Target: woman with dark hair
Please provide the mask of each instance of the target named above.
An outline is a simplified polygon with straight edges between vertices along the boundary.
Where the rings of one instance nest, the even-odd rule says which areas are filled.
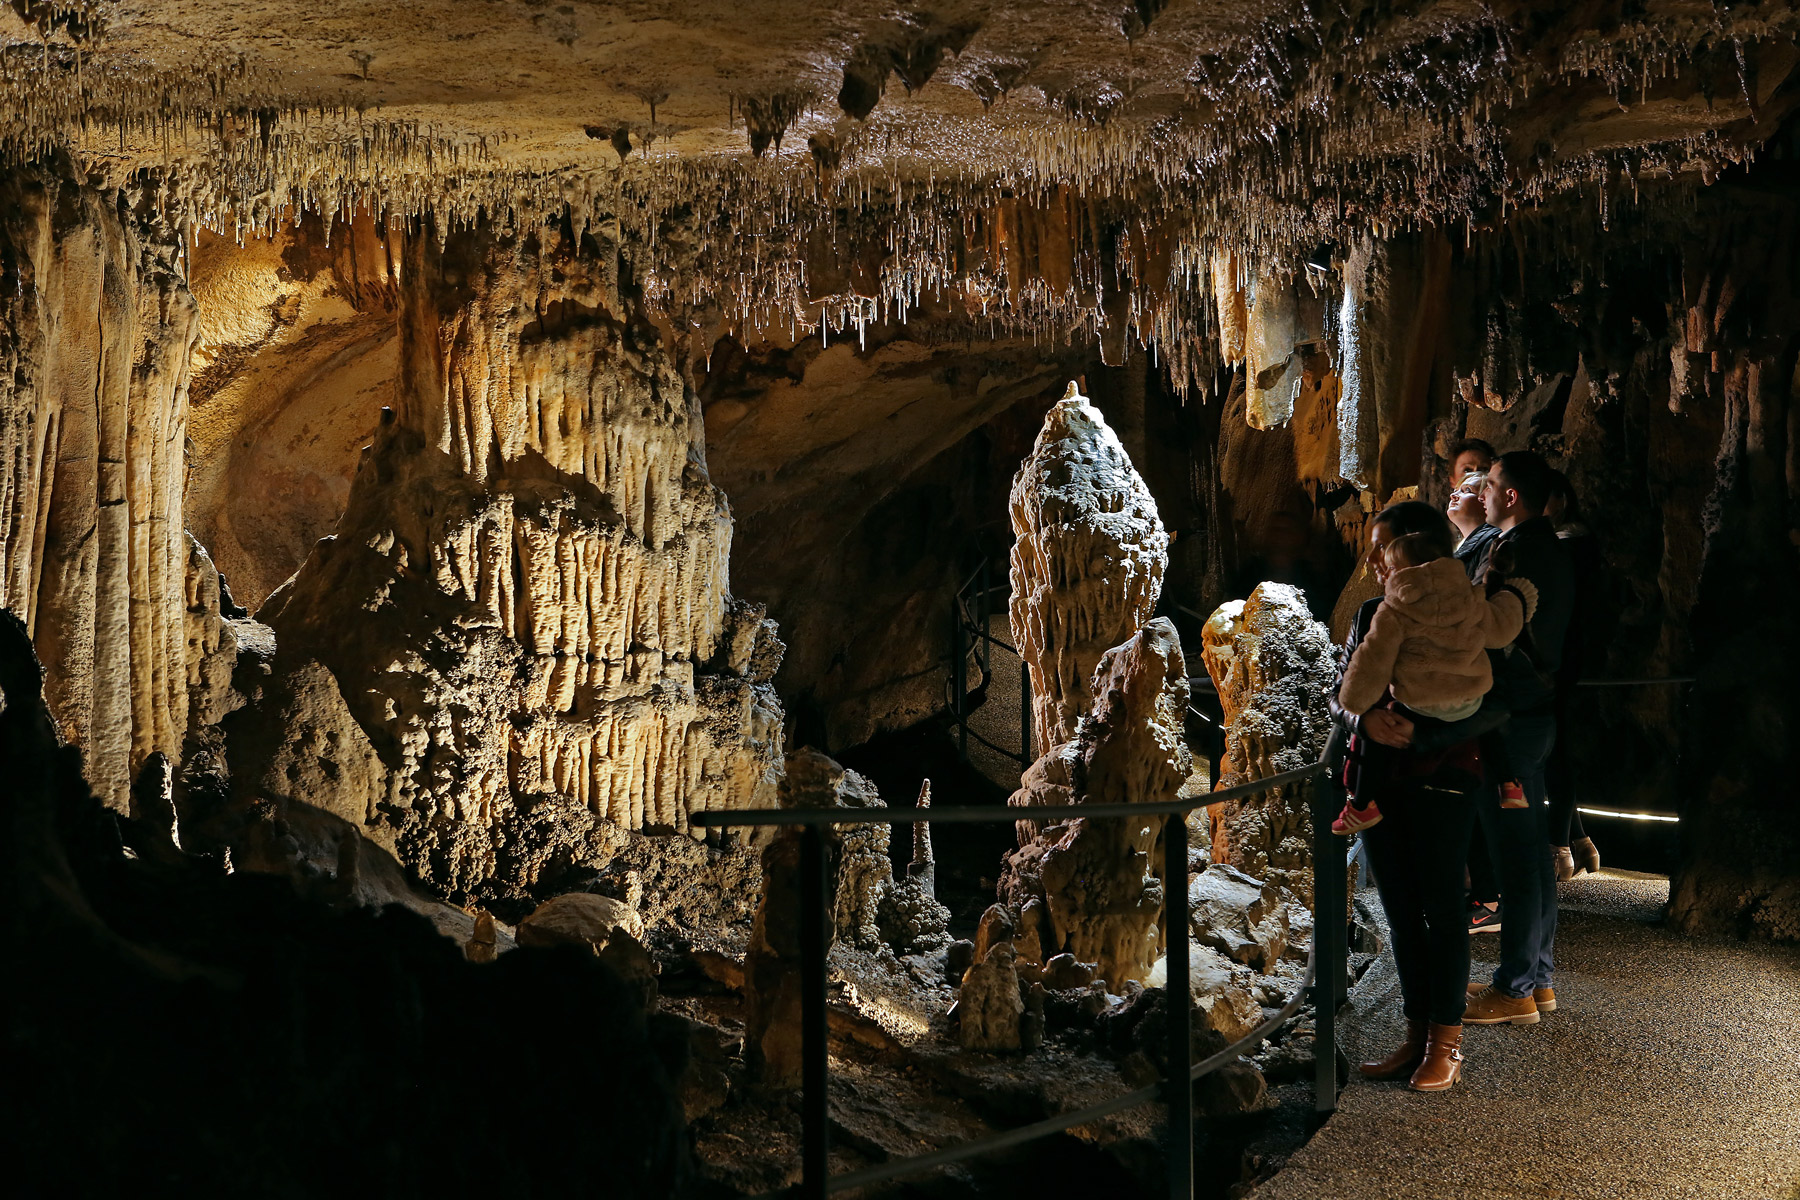
[[[1474,824],[1476,795],[1484,787],[1478,743],[1471,738],[1439,750],[1414,747],[1415,724],[1386,698],[1361,714],[1344,710],[1334,690],[1331,705],[1334,718],[1351,737],[1345,781],[1360,798],[1378,801],[1384,820],[1361,833],[1389,924],[1393,955],[1401,984],[1406,1033],[1401,1045],[1385,1058],[1361,1064],[1359,1071],[1371,1080],[1407,1077],[1414,1090],[1437,1091],[1453,1087],[1462,1069],[1460,1048],[1470,957],[1464,905],[1464,868]],[[1381,563],[1388,546],[1401,537],[1418,535],[1447,546],[1457,541],[1445,514],[1422,501],[1402,501],[1383,510],[1370,522],[1370,553]],[[1382,600],[1376,597],[1359,608],[1345,646],[1351,655],[1366,636]]]
[[[1556,536],[1568,551],[1574,578],[1574,606],[1557,675],[1556,714],[1558,735],[1545,769],[1552,854],[1558,883],[1581,873],[1599,871],[1600,855],[1592,839],[1585,834],[1577,807],[1577,794],[1567,748],[1574,689],[1583,672],[1588,651],[1600,645],[1590,626],[1597,614],[1596,593],[1601,567],[1601,551],[1596,537],[1584,520],[1578,498],[1565,473],[1552,471],[1551,492],[1544,511],[1556,530]]]

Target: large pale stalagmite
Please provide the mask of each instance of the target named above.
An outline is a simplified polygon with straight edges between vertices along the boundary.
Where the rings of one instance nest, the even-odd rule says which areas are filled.
[[[89,781],[115,809],[128,807],[131,778],[151,754],[177,755],[189,721],[185,615],[188,550],[181,514],[189,357],[195,329],[194,304],[181,281],[178,234],[157,220],[148,193],[92,189],[53,169],[29,169],[0,177],[0,601],[25,621],[46,669],[46,700],[64,738],[81,748]]]
[[[333,677],[357,728],[324,742],[321,755],[366,736],[384,767],[368,828],[439,892],[478,894],[527,887],[583,858],[581,830],[598,820],[624,828],[687,832],[690,812],[758,803],[779,773],[780,710],[768,682],[781,650],[760,610],[728,596],[729,509],[706,475],[697,406],[658,330],[618,294],[615,256],[555,230],[503,235],[486,226],[441,240],[427,227],[408,237],[401,295],[400,369],[395,407],[358,472],[341,526],[260,612],[279,634],[278,674],[311,664]],[[289,799],[286,774],[251,768],[251,790]]]
[[[1330,727],[1326,699],[1336,682],[1336,656],[1325,628],[1311,617],[1303,594],[1289,584],[1260,583],[1247,600],[1227,602],[1206,622],[1202,655],[1217,689],[1227,725],[1225,758],[1220,765],[1218,787],[1229,787],[1310,765],[1321,756]],[[1212,860],[1289,889],[1303,902],[1311,897],[1310,818],[1305,787],[1292,786],[1214,807],[1211,811]]]
[[[1098,965],[1100,975],[1116,990],[1130,980],[1142,980],[1158,957],[1163,886],[1151,854],[1164,818],[1074,819],[1054,823],[1027,839],[1009,859],[1000,887],[1001,898],[1022,911],[1034,900],[1041,901],[1048,927],[1034,930],[1046,958],[1064,952]],[[1192,767],[1183,731],[1188,695],[1186,667],[1176,630],[1160,617],[1104,656],[1093,678],[1093,700],[1073,739],[1050,750],[1028,770],[1010,803],[1021,807],[1092,803],[1132,803],[1172,799]]]
[[[1168,540],[1149,490],[1100,413],[1071,382],[1065,397],[1050,409],[1032,451],[1015,476],[1009,503],[1016,541],[1011,553],[1011,627],[1031,676],[1036,745],[1055,746],[1070,739],[1089,702],[1088,684],[1103,653],[1134,635],[1154,611],[1166,567]]]

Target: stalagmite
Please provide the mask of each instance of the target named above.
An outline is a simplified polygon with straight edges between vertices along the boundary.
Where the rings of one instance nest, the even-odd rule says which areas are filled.
[[[1015,476],[1010,497],[1011,520],[1016,539],[1011,555],[1011,625],[1021,656],[1031,670],[1035,745],[1056,746],[1070,739],[1089,703],[1088,683],[1104,653],[1132,636],[1154,612],[1167,563],[1168,539],[1148,489],[1099,411],[1071,383],[1064,398],[1049,411],[1032,451]]]
[[[1164,887],[1151,854],[1164,818],[1068,819],[1046,826],[1010,856],[1000,884],[1001,900],[1022,911],[1034,901],[1043,903],[1045,928],[1033,930],[1046,957],[1066,952],[1098,966],[1098,974],[1115,990],[1134,980],[1141,981],[1158,957],[1162,937],[1158,926]],[[1167,620],[1159,617],[1103,657],[1093,677],[1093,700],[1071,740],[1053,748],[1030,767],[1009,803],[1020,808],[1069,804],[1150,802],[1172,799],[1192,767],[1183,731],[1188,695],[1186,667],[1176,630]]]
[[[1323,751],[1330,727],[1326,699],[1336,682],[1336,657],[1325,628],[1312,619],[1302,593],[1288,585],[1264,582],[1244,601],[1228,601],[1205,623],[1203,658],[1217,690],[1226,723],[1226,747],[1216,786],[1229,787],[1313,764]],[[1257,879],[1289,889],[1303,904],[1311,902],[1311,825],[1306,786],[1290,786],[1271,793],[1219,805],[1211,809],[1212,862],[1232,866]]]

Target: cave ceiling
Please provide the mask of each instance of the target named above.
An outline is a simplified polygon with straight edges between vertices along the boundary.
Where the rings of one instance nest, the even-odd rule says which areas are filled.
[[[753,0],[665,4],[487,0],[217,4],[180,0],[10,0],[0,8],[0,146],[11,159],[67,150],[99,179],[158,178],[157,203],[182,220],[228,231],[365,205],[391,218],[538,220],[557,212],[635,249],[634,270],[652,300],[716,307],[741,324],[858,327],[955,285],[971,318],[1037,330],[1135,326],[1141,340],[1168,339],[1192,315],[1163,295],[1200,281],[1214,253],[1242,251],[1247,276],[1275,261],[1287,271],[1322,241],[1422,225],[1476,227],[1559,191],[1635,192],[1643,178],[1706,178],[1751,156],[1799,99],[1794,5],[1645,0],[1599,2],[1022,0],[897,6]]]

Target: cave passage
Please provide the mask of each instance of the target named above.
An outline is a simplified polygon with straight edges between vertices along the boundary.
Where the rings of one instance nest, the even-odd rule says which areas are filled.
[[[1141,1089],[1182,1068],[1180,970],[1188,964],[1188,1063],[1232,1058],[1191,1087],[1193,1186],[1166,1175],[1181,1138],[1181,1091],[1038,1140],[857,1189],[869,1197],[1191,1193],[1195,1197],[1800,1196],[1800,760],[1800,8],[1775,0],[1737,4],[952,0],[910,10],[755,0],[678,7],[415,0],[384,6],[12,0],[0,14],[0,788],[19,979],[7,1028],[24,1194],[445,1195],[819,1196],[823,1181],[1010,1132]],[[1348,996],[1322,1005],[1317,958],[1346,943]],[[820,840],[735,816],[819,809]]]

